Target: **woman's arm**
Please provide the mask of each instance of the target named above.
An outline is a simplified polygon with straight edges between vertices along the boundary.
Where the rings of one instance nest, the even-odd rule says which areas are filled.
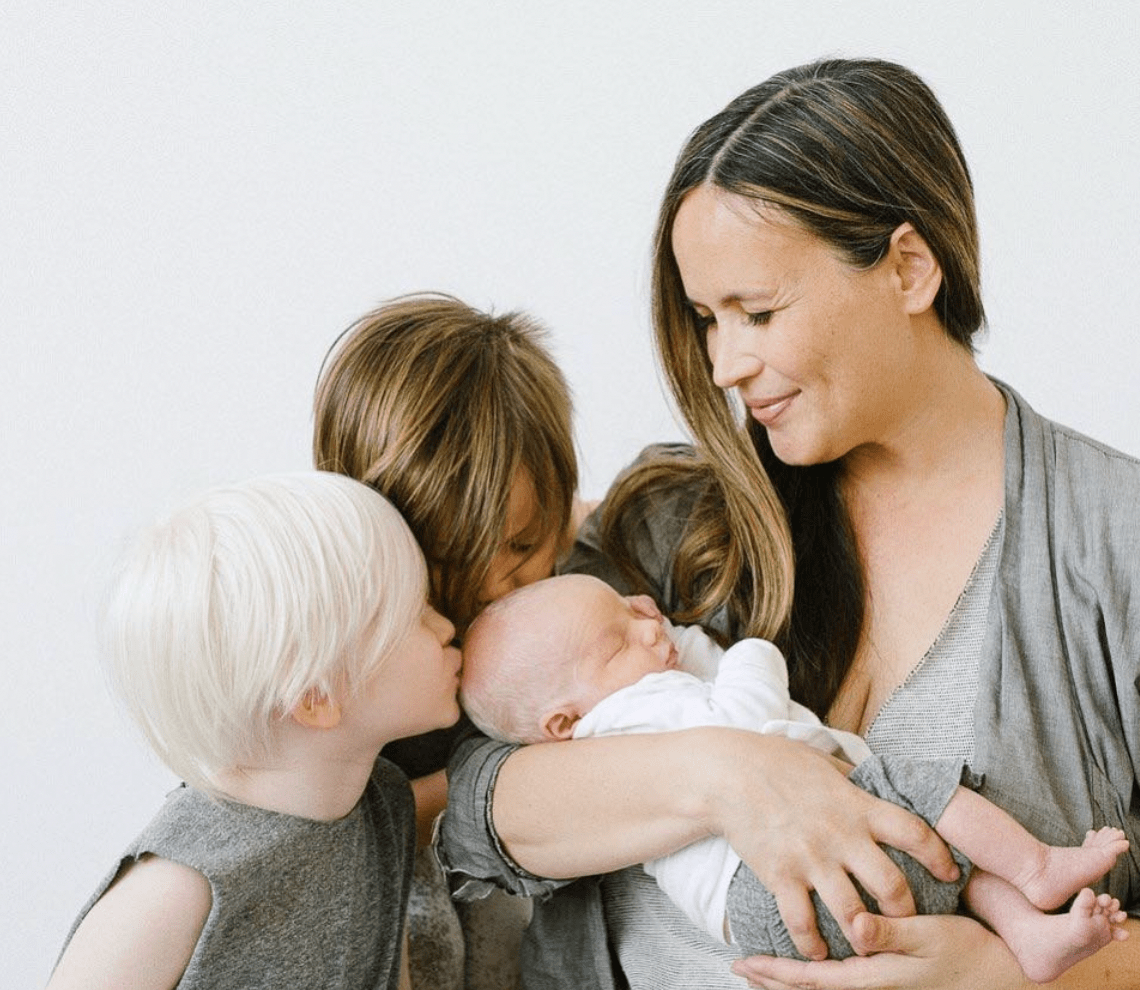
[[[838,961],[810,962],[759,956],[734,962],[733,970],[748,979],[751,986],[774,990],[793,988],[816,990],[865,990],[888,987],[898,990],[974,990],[982,985],[988,990],[1133,990],[1140,988],[1140,921],[1130,918],[1126,925],[1130,938],[1113,943],[1072,967],[1057,980],[1048,984],[1030,983],[1001,939],[970,918],[949,916],[921,916],[891,919],[865,913],[856,921],[854,943],[861,951],[874,954]]]
[[[130,988],[134,990],[166,990],[177,985],[194,951],[212,905],[212,895],[207,878],[191,868],[158,857],[146,855],[126,868],[85,916],[67,946],[48,984],[48,990]]]
[[[794,942],[807,957],[824,958],[827,950],[817,930],[809,893],[815,889],[844,929],[866,909],[851,880],[856,877],[888,915],[912,914],[915,906],[903,876],[878,845],[883,842],[908,852],[940,878],[951,879],[958,873],[944,844],[921,819],[848,783],[838,761],[810,747],[784,738],[730,729],[697,729],[684,732],[596,739],[531,746],[515,751],[502,763],[494,788],[491,819],[500,844],[522,870],[538,876],[565,878],[605,872],[664,855],[707,835],[723,835],[774,895]]]

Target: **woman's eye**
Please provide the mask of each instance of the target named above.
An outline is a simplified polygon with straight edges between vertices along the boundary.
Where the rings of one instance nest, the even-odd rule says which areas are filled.
[[[532,553],[535,549],[536,544],[532,543],[525,543],[512,541],[508,544],[508,548],[511,553],[521,556],[526,556]]]
[[[745,313],[746,317],[749,323],[754,326],[760,326],[767,325],[770,321],[772,317],[772,311],[763,311],[755,313]]]
[[[701,331],[707,331],[710,327],[715,326],[715,318],[711,313],[705,314],[693,311],[692,318],[697,329]]]

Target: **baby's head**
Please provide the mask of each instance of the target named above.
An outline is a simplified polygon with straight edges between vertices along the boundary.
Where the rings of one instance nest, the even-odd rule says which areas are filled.
[[[461,703],[473,722],[490,736],[509,741],[529,743],[570,738],[579,719],[605,697],[647,675],[676,667],[677,652],[667,633],[664,618],[651,598],[643,595],[623,597],[599,579],[585,575],[564,575],[530,584],[493,603],[478,616],[464,639]]]
[[[257,766],[271,755],[280,723],[314,692],[333,698],[355,698],[423,616],[427,589],[426,565],[411,532],[392,505],[372,489],[340,474],[308,472],[270,476],[211,490],[141,531],[122,555],[104,603],[101,628],[104,659],[113,684],[161,759],[187,782],[213,792],[219,775],[235,768]]]

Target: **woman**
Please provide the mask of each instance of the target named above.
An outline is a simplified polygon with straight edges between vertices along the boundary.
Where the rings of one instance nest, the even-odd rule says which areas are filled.
[[[442,294],[418,294],[394,299],[359,319],[337,340],[321,372],[315,401],[314,466],[340,472],[372,485],[400,509],[424,551],[431,575],[433,604],[455,622],[459,635],[482,605],[514,588],[550,575],[582,513],[575,502],[577,468],[572,436],[571,399],[565,380],[545,348],[545,331],[533,320],[517,312],[493,317]],[[505,988],[517,978],[516,952],[524,905],[503,899],[465,914],[466,947],[453,909],[428,848],[433,820],[446,803],[444,765],[451,742],[465,730],[462,721],[457,728],[391,744],[384,752],[413,779],[421,848],[409,915],[412,985],[435,990]]]
[[[652,593],[683,621],[699,620],[724,637],[775,637],[790,658],[793,694],[836,726],[865,734],[873,751],[959,756],[985,775],[984,793],[1045,839],[1073,842],[1095,823],[1121,826],[1133,843],[1106,883],[1131,911],[1140,910],[1140,825],[1133,800],[1140,763],[1140,630],[1126,622],[1127,603],[1140,595],[1140,464],[1039,418],[1015,392],[981,374],[969,343],[983,323],[972,185],[953,129],[930,90],[908,70],[880,61],[834,59],[790,70],[745,93],[695,131],[679,157],[660,212],[654,264],[654,323],[666,378],[696,440],[696,451],[652,451],[614,486],[597,529],[583,534],[570,565]],[[883,954],[837,962],[752,959],[733,967],[761,986],[975,988],[1022,987],[1025,980],[1002,941],[966,917],[911,917],[896,876],[875,857],[875,840],[905,847],[941,876],[947,864],[925,830],[858,792],[832,766],[767,739],[747,740],[696,733],[509,749],[484,742],[461,746],[452,762],[452,796],[441,837],[458,889],[470,876],[553,897],[539,909],[524,948],[524,979],[555,987],[558,931],[572,931],[592,965],[576,985],[614,987],[605,935],[631,987],[736,986],[725,956],[687,930],[636,871],[565,885],[536,879],[595,874],[658,855],[709,831],[724,834],[774,894],[801,953],[820,959],[809,893],[815,891],[861,950]],[[1056,980],[1056,987],[1124,987],[1140,968],[1140,939],[1134,934]],[[864,913],[848,875],[877,897],[883,917]],[[789,798],[800,814],[765,817]],[[793,560],[796,595],[787,604]]]

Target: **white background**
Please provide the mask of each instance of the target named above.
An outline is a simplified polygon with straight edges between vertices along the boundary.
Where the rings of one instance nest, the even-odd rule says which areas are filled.
[[[679,434],[661,393],[648,339],[647,260],[655,208],[674,156],[689,131],[743,89],[781,69],[826,54],[885,56],[911,65],[933,85],[957,125],[977,183],[990,325],[980,360],[1048,414],[1133,453],[1140,453],[1137,386],[1140,237],[1140,6],[1131,0],[1082,5],[1065,2],[745,2],[332,2],[5,2],[0,12],[0,483],[4,716],[0,952],[7,986],[42,985],[74,913],[171,784],[108,698],[92,650],[92,611],[112,547],[124,532],[181,496],[215,482],[308,465],[311,392],[324,351],[344,325],[385,297],[418,289],[446,289],[481,307],[529,309],[547,322],[576,395],[585,495],[600,496],[612,474],[646,442]]]

